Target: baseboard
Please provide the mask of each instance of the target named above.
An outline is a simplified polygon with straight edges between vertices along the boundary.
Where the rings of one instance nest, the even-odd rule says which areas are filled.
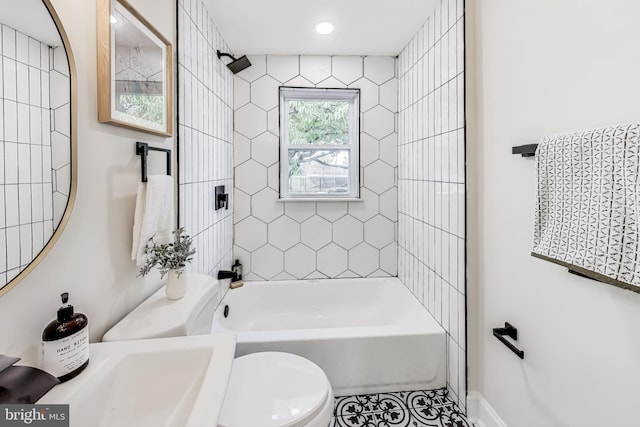
[[[467,398],[467,412],[469,421],[479,427],[507,427],[507,426],[497,413],[480,393],[475,391],[473,391],[468,393]]]

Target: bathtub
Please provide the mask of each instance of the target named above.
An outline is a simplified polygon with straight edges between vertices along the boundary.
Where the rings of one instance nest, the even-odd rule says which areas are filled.
[[[283,351],[300,355],[316,363],[325,371],[337,396],[370,393],[432,389],[446,387],[446,344],[445,331],[397,278],[347,279],[253,282],[246,282],[243,287],[228,291],[215,312],[212,332],[233,331],[237,333],[236,357],[260,351]],[[226,306],[228,315],[224,315]]]

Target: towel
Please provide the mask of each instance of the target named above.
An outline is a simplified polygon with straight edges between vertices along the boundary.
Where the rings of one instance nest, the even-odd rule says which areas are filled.
[[[537,178],[537,199],[535,215],[534,245],[532,255],[567,267],[589,277],[640,293],[640,237],[639,233],[640,213],[640,122],[548,136],[543,139],[536,150]]]
[[[169,243],[172,239],[172,233],[175,228],[174,197],[174,182],[172,176],[164,175],[149,175],[147,183],[139,182],[134,218],[132,251],[131,256],[138,266],[143,265],[147,257],[144,251],[145,245],[152,236],[157,243]]]

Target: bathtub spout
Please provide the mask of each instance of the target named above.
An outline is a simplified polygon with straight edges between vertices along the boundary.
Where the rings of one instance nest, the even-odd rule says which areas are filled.
[[[218,280],[227,279],[232,279],[232,283],[239,280],[237,273],[233,271],[219,270],[217,278]]]

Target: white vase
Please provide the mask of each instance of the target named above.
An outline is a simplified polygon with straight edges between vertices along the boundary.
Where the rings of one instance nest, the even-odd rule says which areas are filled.
[[[169,300],[176,300],[180,299],[184,296],[186,292],[187,278],[187,273],[183,270],[179,270],[173,269],[168,271],[167,282],[165,288],[166,294]]]

